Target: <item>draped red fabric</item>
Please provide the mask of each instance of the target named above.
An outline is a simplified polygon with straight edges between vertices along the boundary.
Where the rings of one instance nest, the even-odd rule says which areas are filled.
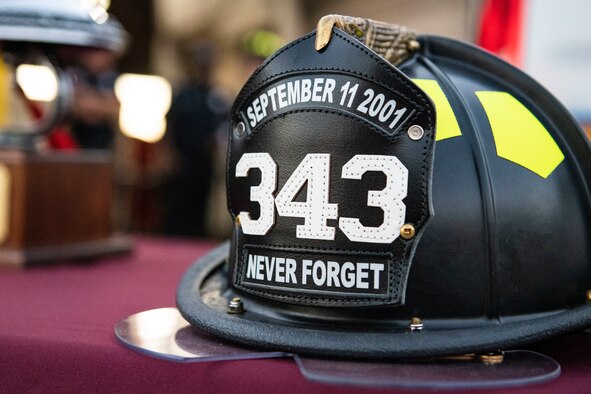
[[[494,53],[516,66],[522,66],[523,62],[523,32],[525,9],[527,4],[526,0],[486,0],[483,5],[480,28],[477,42],[481,47]]]
[[[0,266],[0,393],[176,393],[323,393],[327,394],[390,393],[409,393],[409,388],[390,389],[318,383],[306,380],[291,358],[194,363],[180,363],[158,359],[130,350],[117,341],[113,328],[120,319],[142,311],[175,305],[175,290],[185,270],[216,244],[211,242],[138,236],[134,238],[135,254],[119,257],[106,257],[90,261],[15,269]],[[589,393],[591,388],[591,334],[579,332],[526,347],[554,358],[562,367],[561,376],[554,381],[503,390],[506,394],[557,393]],[[500,392],[480,389],[459,391],[463,394]],[[414,393],[434,393],[428,390],[410,390]]]

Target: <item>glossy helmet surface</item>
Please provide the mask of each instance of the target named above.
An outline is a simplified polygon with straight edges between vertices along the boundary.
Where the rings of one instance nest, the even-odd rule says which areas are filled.
[[[334,293],[320,297],[308,296],[311,287],[287,290],[246,283],[248,254],[263,253],[257,244],[282,245],[269,254],[303,261],[302,248],[320,251],[328,247],[314,240],[301,241],[293,237],[295,227],[305,222],[301,217],[287,222],[277,214],[272,229],[261,235],[246,234],[238,221],[231,243],[218,248],[191,268],[179,286],[177,302],[183,316],[197,327],[244,344],[308,354],[364,358],[410,358],[492,350],[515,346],[591,325],[591,220],[591,149],[585,135],[566,109],[547,91],[527,75],[489,53],[465,43],[435,36],[419,36],[420,49],[391,71],[405,77],[389,83],[406,102],[419,103],[426,94],[432,100],[418,106],[417,115],[382,141],[396,145],[393,149],[410,171],[406,223],[415,224],[416,235],[410,242],[397,236],[390,251],[405,262],[388,272],[402,279],[388,282],[400,294],[377,302],[370,295],[362,300]],[[364,134],[356,137],[307,134],[301,122],[330,129],[341,118],[309,111],[304,121],[301,112],[277,114],[276,126],[246,126],[245,138],[235,132],[237,125],[249,119],[240,116],[243,103],[258,95],[281,75],[327,75],[341,68],[324,65],[324,56],[341,57],[369,79],[380,73],[376,65],[359,65],[364,54],[358,43],[336,28],[327,50],[318,54],[305,41],[314,37],[314,32],[283,49],[267,61],[246,84],[233,109],[228,165],[229,207],[235,218],[245,210],[258,217],[248,190],[261,182],[261,175],[249,175],[247,184],[236,175],[238,157],[246,152],[270,152],[279,168],[275,198],[304,154],[334,149],[329,177],[339,176],[340,164],[378,141]],[[424,149],[435,150],[432,167],[428,156],[421,167],[414,166],[405,133],[414,121],[424,126]],[[384,180],[367,180],[383,186],[374,189],[363,183],[340,190],[332,184],[328,201],[341,203],[348,198],[367,208],[359,196],[384,187]],[[412,175],[420,168],[429,185],[423,197],[414,194]],[[431,206],[422,213],[432,218],[422,221],[408,219],[415,213],[411,206],[424,197]],[[226,313],[227,300],[239,296],[247,312],[236,315]],[[374,244],[362,243],[358,248],[378,257]],[[409,332],[410,321],[423,323],[421,331]],[[293,202],[309,201],[301,188],[302,197],[293,192]],[[366,227],[377,227],[381,221],[368,219]],[[302,58],[318,66],[304,67]],[[375,127],[366,119],[363,128]],[[435,139],[435,149],[425,139]],[[341,161],[337,160],[347,152],[352,153]],[[337,139],[344,138],[347,142],[340,146]],[[437,132],[428,127],[433,120]],[[281,173],[283,163],[290,171]],[[434,111],[436,120],[426,115]],[[374,77],[383,82],[387,77]]]

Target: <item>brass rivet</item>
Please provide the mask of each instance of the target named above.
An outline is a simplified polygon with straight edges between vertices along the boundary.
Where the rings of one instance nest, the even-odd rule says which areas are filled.
[[[587,302],[591,302],[591,290],[588,290],[586,293],[586,298]]]
[[[407,45],[408,49],[412,51],[416,51],[416,50],[420,49],[420,44],[419,42],[415,40],[410,40]]]
[[[231,314],[240,314],[244,312],[244,308],[242,300],[238,297],[234,297],[229,303],[227,308],[227,312]]]
[[[245,122],[239,122],[235,125],[234,130],[234,134],[238,137],[240,137],[244,135],[246,131],[246,127],[244,123]]]
[[[415,235],[415,229],[413,225],[408,223],[403,225],[400,229],[400,234],[403,239],[408,240],[412,239]]]
[[[424,130],[421,126],[417,125],[411,125],[407,131],[407,133],[410,139],[417,141],[421,139],[424,135]]]
[[[494,365],[502,363],[504,360],[504,354],[502,351],[498,350],[498,351],[481,354],[478,355],[478,359],[483,363],[489,365]]]
[[[414,332],[423,330],[424,326],[421,319],[418,317],[412,317],[409,326],[410,331]]]
[[[240,227],[241,223],[240,221],[240,217],[238,214],[235,219],[235,225],[238,227]]]

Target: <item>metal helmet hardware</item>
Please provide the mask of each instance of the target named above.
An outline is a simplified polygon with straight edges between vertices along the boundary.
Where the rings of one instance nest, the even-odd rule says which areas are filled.
[[[122,52],[126,47],[128,40],[128,35],[118,20],[99,5],[92,2],[84,2],[77,0],[58,0],[50,2],[39,0],[4,0],[0,5],[0,40],[19,42],[58,44],[100,48],[116,52]]]
[[[60,46],[72,46],[104,50],[123,53],[129,36],[116,18],[108,14],[104,8],[97,3],[74,0],[58,0],[49,2],[41,0],[5,0],[0,3],[0,40],[2,47],[0,54],[0,77],[10,88],[5,93],[5,105],[9,105],[11,114],[27,114],[27,116],[2,116],[0,123],[0,148],[15,148],[29,150],[37,149],[40,137],[54,129],[55,125],[61,122],[73,106],[73,77],[58,66],[57,55]],[[31,98],[27,87],[32,87],[35,92],[42,91]],[[39,83],[39,72],[45,84]],[[23,76],[19,78],[21,71]]]
[[[364,19],[334,16],[322,18],[317,30],[285,46],[268,59],[247,82],[234,104],[230,128],[227,175],[228,208],[236,223],[231,241],[217,248],[189,269],[179,285],[176,302],[183,316],[195,326],[226,339],[243,344],[303,354],[372,359],[416,358],[491,351],[513,347],[591,325],[591,304],[587,302],[591,283],[591,150],[586,137],[564,107],[534,80],[496,57],[473,46],[450,39],[415,35],[407,30]],[[243,313],[227,313],[228,302],[239,296]]]

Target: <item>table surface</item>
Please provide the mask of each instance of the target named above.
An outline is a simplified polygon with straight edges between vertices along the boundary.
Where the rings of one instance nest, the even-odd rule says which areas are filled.
[[[324,393],[383,392],[383,389],[348,387],[310,382],[303,377],[292,359],[271,359],[194,363],[179,363],[161,360],[137,353],[121,345],[114,336],[114,326],[120,319],[142,311],[175,305],[175,289],[183,273],[196,260],[214,246],[213,242],[141,237],[134,237],[135,251],[131,256],[100,259],[90,262],[21,269],[0,269],[0,391],[7,392],[277,392],[319,392]],[[508,393],[524,393],[591,392],[591,334],[576,333],[527,347],[553,357],[562,367],[562,375],[554,381],[521,388],[503,390]]]

